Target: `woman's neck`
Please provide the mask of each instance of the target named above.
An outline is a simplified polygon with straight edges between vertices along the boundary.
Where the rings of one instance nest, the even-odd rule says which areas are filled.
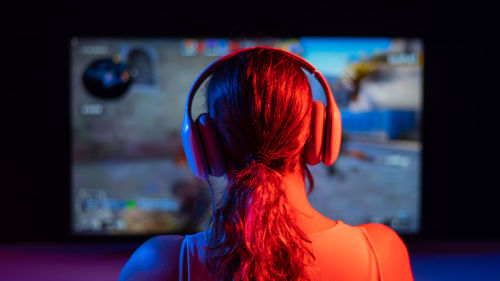
[[[282,183],[285,188],[285,192],[289,206],[297,215],[297,222],[303,229],[307,233],[312,233],[324,230],[335,225],[336,222],[322,215],[312,207],[307,197],[305,185],[305,180],[301,168],[296,168],[294,172],[286,174],[282,176]]]
[[[282,176],[282,184],[285,188],[285,192],[288,204],[297,212],[301,214],[306,217],[312,217],[316,211],[314,209],[310,204],[307,197],[304,177],[301,172],[294,172]]]

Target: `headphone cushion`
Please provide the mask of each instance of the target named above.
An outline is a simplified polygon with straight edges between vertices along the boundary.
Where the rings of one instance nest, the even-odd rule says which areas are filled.
[[[198,129],[200,136],[200,140],[203,145],[204,152],[204,156],[208,165],[208,170],[210,175],[218,177],[223,175],[226,171],[226,167],[224,155],[222,148],[220,144],[216,126],[206,112],[200,115],[196,121],[196,125]]]
[[[311,165],[315,165],[319,163],[323,160],[324,146],[325,131],[326,109],[322,103],[318,101],[314,101],[312,106],[311,123],[309,136],[308,141],[306,145],[306,156],[307,164]]]

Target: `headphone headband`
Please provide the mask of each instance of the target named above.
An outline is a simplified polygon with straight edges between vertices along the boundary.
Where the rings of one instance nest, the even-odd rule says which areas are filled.
[[[326,80],[322,74],[311,64],[307,61],[301,57],[291,52],[281,49],[273,47],[252,47],[241,49],[228,54],[220,58],[208,66],[198,77],[195,82],[192,86],[189,92],[185,110],[191,121],[193,121],[190,110],[194,99],[194,96],[199,88],[208,77],[222,64],[233,57],[250,50],[257,48],[262,48],[279,51],[289,56],[294,58],[300,64],[302,68],[306,69],[312,75],[316,78],[322,87],[326,97],[327,107],[328,109],[335,105],[336,106],[331,90]]]

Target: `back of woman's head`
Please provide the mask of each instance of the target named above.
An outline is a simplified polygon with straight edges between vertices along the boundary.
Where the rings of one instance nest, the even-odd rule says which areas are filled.
[[[305,267],[315,258],[307,245],[309,241],[297,224],[295,214],[286,204],[285,187],[281,183],[281,176],[299,169],[312,181],[306,166],[303,151],[309,133],[312,105],[312,96],[308,80],[299,63],[290,55],[271,48],[254,48],[238,53],[215,70],[209,83],[207,94],[208,112],[216,127],[230,168],[227,174],[228,184],[222,200],[210,222],[209,253],[208,266],[219,280],[286,280],[308,280]]]

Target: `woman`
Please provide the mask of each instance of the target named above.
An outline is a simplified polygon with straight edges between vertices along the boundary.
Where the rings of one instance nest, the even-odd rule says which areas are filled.
[[[271,48],[258,47],[243,50],[218,65],[214,71],[207,90],[208,115],[213,123],[222,147],[227,165],[225,172],[228,184],[222,200],[210,220],[208,230],[194,235],[179,236],[173,235],[155,237],[146,242],[135,252],[122,270],[119,280],[344,280],[413,280],[407,250],[399,236],[389,228],[380,224],[366,224],[354,227],[325,217],[315,210],[307,200],[305,178],[309,180],[311,193],[313,186],[313,179],[307,168],[305,148],[309,138],[313,106],[312,96],[308,80],[296,58],[285,52]]]

